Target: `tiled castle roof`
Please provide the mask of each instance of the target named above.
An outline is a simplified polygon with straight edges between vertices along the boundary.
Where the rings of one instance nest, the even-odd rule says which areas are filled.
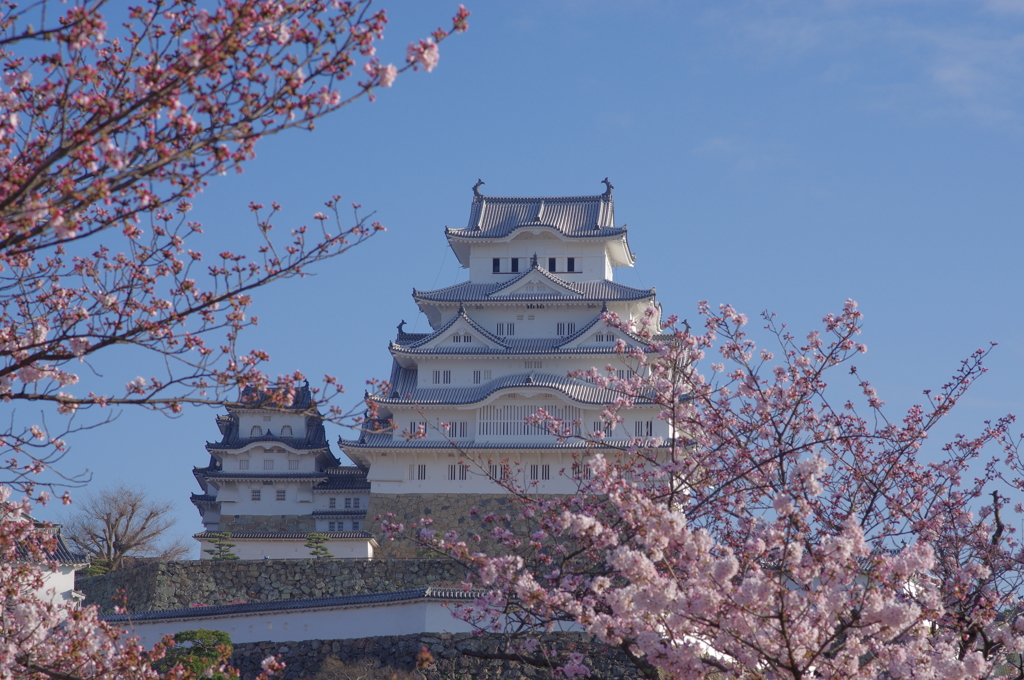
[[[459,405],[477,403],[503,389],[514,388],[536,389],[545,388],[560,392],[576,402],[595,405],[603,405],[613,402],[619,395],[614,391],[596,386],[590,383],[563,375],[533,372],[505,375],[483,384],[469,387],[412,387],[400,392],[401,385],[396,387],[391,396],[381,396],[373,398],[379,403],[385,405]]]
[[[479,591],[467,591],[451,588],[423,587],[403,591],[330,597],[270,601],[168,610],[146,611],[116,614],[112,613],[101,614],[101,618],[111,623],[182,618],[203,618],[261,612],[283,611],[393,603],[419,600],[442,601],[459,601],[472,600],[479,596]]]
[[[459,303],[463,302],[512,301],[564,301],[589,302],[629,301],[653,298],[656,293],[655,289],[637,289],[612,281],[606,280],[575,282],[564,279],[534,263],[530,269],[509,280],[495,283],[476,283],[468,281],[444,288],[431,291],[413,291],[413,300],[420,301]],[[555,294],[548,292],[524,292],[504,293],[534,271],[538,271],[543,276],[559,287],[568,290]]]
[[[296,390],[293,402],[290,406],[272,405],[268,396],[252,388],[243,390],[241,403],[235,404],[228,404],[229,414],[217,416],[217,424],[223,438],[218,442],[207,442],[206,447],[209,452],[239,449],[254,443],[261,442],[282,444],[295,450],[318,450],[323,449],[330,453],[330,446],[327,440],[323,422],[312,398],[312,394],[307,381]],[[239,409],[259,409],[261,408],[310,413],[304,418],[305,432],[298,436],[286,437],[269,433],[255,437],[244,436],[239,430],[239,416],[232,411]]]
[[[605,181],[608,188],[603,194],[594,196],[558,197],[495,197],[482,195],[479,191],[480,181],[474,189],[474,196],[467,227],[463,229],[446,229],[446,235],[462,238],[502,238],[522,227],[551,227],[568,237],[600,237],[615,236],[625,233],[625,228],[615,228],[614,209],[610,183]]]
[[[228,540],[268,540],[272,539],[287,540],[303,540],[308,539],[310,533],[318,533],[330,539],[358,539],[362,540],[373,539],[373,535],[365,531],[331,531],[309,532],[281,532],[259,531],[232,531]],[[220,532],[204,531],[193,535],[196,540],[211,539],[217,537]]]
[[[612,342],[601,346],[569,346],[603,322],[600,313],[570,336],[531,338],[500,337],[483,328],[465,313],[464,309],[460,307],[459,313],[451,318],[436,331],[429,334],[409,334],[400,332],[397,341],[389,343],[389,350],[394,354],[424,354],[497,355],[571,354],[608,355],[616,353]],[[424,346],[448,331],[460,319],[464,319],[475,331],[499,347],[488,347],[458,343],[428,348]],[[649,341],[625,331],[615,331],[636,346],[647,346]],[[400,369],[392,371],[391,384],[396,387],[402,380]],[[671,336],[656,335],[652,341],[667,341]],[[405,393],[394,389],[393,393]]]
[[[367,478],[367,472],[355,466],[344,466],[340,467],[329,468],[325,471],[327,479],[312,488],[316,492],[341,491],[370,491],[370,483]]]

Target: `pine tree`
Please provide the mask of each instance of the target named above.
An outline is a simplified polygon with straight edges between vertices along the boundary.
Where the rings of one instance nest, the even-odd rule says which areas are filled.
[[[305,546],[310,549],[310,554],[315,558],[328,558],[333,556],[324,545],[328,539],[323,533],[312,532],[308,534]]]
[[[211,555],[213,560],[236,560],[240,558],[231,551],[237,545],[230,542],[231,532],[214,532],[210,534],[210,543],[215,547],[202,551]]]

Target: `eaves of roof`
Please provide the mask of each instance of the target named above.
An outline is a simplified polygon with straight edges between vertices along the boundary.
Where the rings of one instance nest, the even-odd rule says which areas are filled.
[[[230,532],[229,540],[287,540],[291,541],[308,539],[310,533],[318,533],[332,540],[375,540],[371,533],[364,531],[333,531],[311,532],[271,532],[249,531],[247,532]],[[193,535],[196,540],[216,538],[221,532],[204,531]]]
[[[347,607],[380,605],[418,601],[470,601],[479,596],[480,592],[448,588],[424,587],[415,589],[385,593],[378,593],[305,599],[282,600],[168,610],[147,611],[115,614],[109,613],[100,615],[103,620],[113,623],[170,619],[195,619],[267,612],[338,608]]]
[[[202,472],[201,470],[195,469],[193,471],[201,474],[209,479],[219,479],[258,480],[326,480],[329,476],[323,472],[278,472],[278,473],[266,471],[262,472],[241,472],[217,470],[217,471]]]
[[[611,390],[599,387],[581,380],[552,374],[531,372],[506,375],[477,386],[440,388],[426,387],[413,389],[409,394],[397,397],[381,396],[373,396],[374,401],[383,405],[461,405],[477,403],[504,389],[545,389],[557,391],[566,396],[569,400],[586,405],[603,405],[614,402],[619,394]]]

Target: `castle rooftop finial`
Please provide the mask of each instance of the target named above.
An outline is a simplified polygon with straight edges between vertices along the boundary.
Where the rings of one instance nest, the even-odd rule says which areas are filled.
[[[609,182],[608,176],[601,181],[606,185],[606,189],[603,195],[606,196],[611,197],[613,188],[614,188],[610,181]]]
[[[531,259],[531,268],[536,268],[539,266],[538,263],[538,257],[536,253],[534,253]]]
[[[477,182],[473,187],[474,196],[480,197],[484,196],[479,192],[479,187],[485,184],[482,179],[478,178]]]

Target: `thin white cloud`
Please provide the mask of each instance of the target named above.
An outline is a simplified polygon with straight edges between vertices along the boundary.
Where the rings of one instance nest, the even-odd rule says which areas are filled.
[[[734,4],[731,11],[723,11],[721,5],[712,20],[721,25],[731,23],[738,55],[753,57],[761,68],[774,68],[781,62],[799,61],[820,69],[818,81],[860,87],[865,95],[875,99],[874,106],[890,106],[896,102],[917,114],[970,116],[986,123],[1013,121],[1024,130],[1024,0],[984,0],[972,3],[917,2],[913,0],[863,1],[836,0],[823,4],[797,1]]]

